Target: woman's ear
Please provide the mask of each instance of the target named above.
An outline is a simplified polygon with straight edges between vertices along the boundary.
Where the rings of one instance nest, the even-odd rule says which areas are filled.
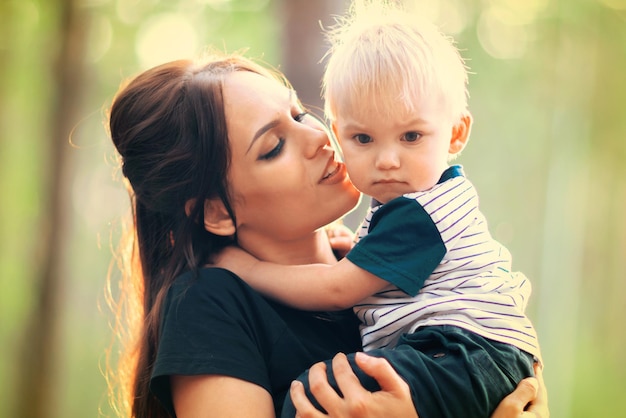
[[[470,135],[472,120],[471,114],[465,113],[455,124],[452,129],[452,135],[450,141],[449,153],[451,156],[455,155],[459,153],[463,150],[466,145]]]
[[[215,198],[211,199],[206,199],[204,203],[204,227],[207,231],[220,236],[229,236],[234,235],[236,231],[236,227],[223,202],[220,198]],[[196,204],[196,199],[191,199],[186,202],[185,210],[188,217]]]
[[[216,235],[225,236],[230,236],[235,234],[236,228],[233,220],[227,210],[221,198],[214,198],[212,199],[206,199],[204,203],[204,226],[206,230]]]

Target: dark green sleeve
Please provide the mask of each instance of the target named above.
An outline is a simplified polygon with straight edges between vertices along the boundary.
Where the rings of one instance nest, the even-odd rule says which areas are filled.
[[[437,227],[430,216],[416,200],[403,197],[399,197],[385,204],[373,214],[368,234],[359,241],[347,256],[351,262],[384,280],[389,282],[411,296],[415,296],[446,254],[446,248]]]

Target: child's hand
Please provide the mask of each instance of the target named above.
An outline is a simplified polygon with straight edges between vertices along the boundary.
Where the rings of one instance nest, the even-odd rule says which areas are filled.
[[[335,223],[325,228],[332,248],[339,259],[343,258],[351,249],[354,243],[354,234],[346,225]]]
[[[227,246],[220,253],[215,256],[213,260],[216,267],[220,267],[228,270],[234,273],[244,280],[248,280],[255,264],[260,261],[256,258],[240,248],[235,246]]]

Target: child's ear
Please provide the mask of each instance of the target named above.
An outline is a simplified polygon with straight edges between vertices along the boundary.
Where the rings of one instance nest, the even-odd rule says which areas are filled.
[[[219,236],[229,236],[234,235],[236,231],[236,227],[223,202],[220,198],[215,198],[211,199],[206,199],[204,203],[204,227],[207,231]],[[196,199],[191,199],[186,202],[185,210],[188,217],[196,204]]]
[[[469,139],[471,129],[472,119],[471,115],[468,112],[459,119],[452,129],[452,135],[450,141],[449,154],[454,155],[459,153],[463,150]]]

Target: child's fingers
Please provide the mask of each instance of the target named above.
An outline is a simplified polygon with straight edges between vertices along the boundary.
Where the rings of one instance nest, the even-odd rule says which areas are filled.
[[[342,254],[349,252],[352,247],[353,242],[351,237],[341,236],[336,236],[332,237],[329,237],[330,244],[332,249]]]
[[[341,236],[353,238],[353,232],[346,226],[342,224],[337,224],[335,225],[329,226],[327,229],[327,233],[329,237],[337,237]]]

